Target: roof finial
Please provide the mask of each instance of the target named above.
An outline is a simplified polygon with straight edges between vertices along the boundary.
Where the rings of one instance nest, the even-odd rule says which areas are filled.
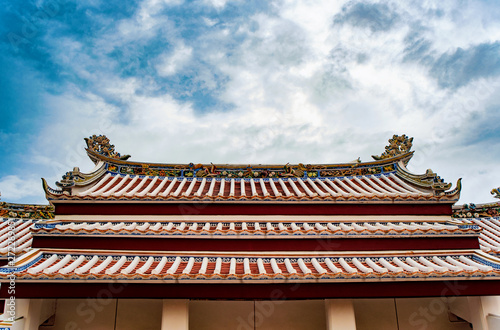
[[[123,160],[127,160],[131,155],[126,155],[122,156],[114,150],[114,145],[110,144],[110,140],[104,135],[98,135],[98,136],[94,134],[88,138],[85,138],[86,143],[89,150],[94,151],[94,152],[107,157],[112,158]]]
[[[373,155],[371,156],[376,160],[380,160],[390,158],[408,153],[409,153],[412,146],[413,137],[410,138],[404,134],[400,136],[398,135],[393,135],[392,139],[388,139],[389,145],[385,147],[385,152],[379,156]]]
[[[492,189],[491,194],[494,195],[495,198],[500,198],[500,187]]]

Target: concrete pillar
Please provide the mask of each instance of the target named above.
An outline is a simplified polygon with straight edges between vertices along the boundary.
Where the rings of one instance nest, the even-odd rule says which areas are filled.
[[[9,319],[12,316],[16,321],[11,329],[32,330],[38,330],[40,324],[42,323],[50,317],[55,314],[55,299],[16,299],[12,301],[15,304],[12,306],[13,310],[9,304],[12,300],[6,299],[6,312],[4,315],[5,319]],[[11,311],[15,311],[15,316],[10,313]]]
[[[466,297],[469,304],[470,316],[470,320],[468,320],[473,326],[473,330],[488,330],[486,318],[484,314],[483,307],[481,303],[481,297]]]
[[[30,299],[29,303],[28,312],[25,323],[25,330],[38,330],[40,324],[44,321],[40,321],[42,310],[43,299]]]
[[[355,316],[353,304],[352,300],[348,299],[326,299],[325,303],[327,322],[327,330],[356,330]]]
[[[164,299],[163,302],[162,317],[161,330],[189,330],[189,300],[185,299]]]
[[[450,311],[473,325],[474,330],[496,330],[500,325],[500,296],[476,296],[474,297],[461,297],[450,299]]]
[[[500,296],[481,296],[479,297],[468,297],[469,305],[471,313],[471,319],[473,326],[474,330],[495,330],[499,328],[491,327],[489,326],[498,324],[498,318],[500,318]]]

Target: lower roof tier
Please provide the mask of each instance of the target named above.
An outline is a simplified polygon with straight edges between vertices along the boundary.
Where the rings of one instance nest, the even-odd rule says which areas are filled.
[[[15,255],[23,252],[32,247],[33,238],[32,235],[33,225],[37,220],[28,219],[0,218],[0,259],[8,257],[10,255]]]
[[[479,221],[470,224],[461,222],[449,223],[427,222],[423,221],[415,222],[394,222],[390,221],[362,222],[302,221],[291,222],[287,221],[243,221],[208,221],[204,222],[190,221],[184,221],[181,217],[179,221],[157,222],[153,221],[137,222],[102,221],[86,222],[40,222],[34,225],[33,232],[37,235],[84,235],[91,236],[98,235],[111,237],[115,235],[124,236],[128,235],[137,237],[138,235],[168,237],[235,238],[256,238],[313,237],[379,237],[385,235],[406,237],[411,236],[430,236],[455,234],[460,235],[473,235],[480,232],[480,226],[485,226]]]
[[[268,280],[276,283],[292,281],[307,282],[340,282],[420,280],[464,279],[500,279],[500,259],[476,250],[462,251],[439,251],[411,253],[392,252],[336,253],[311,252],[307,253],[219,253],[209,252],[187,253],[128,253],[112,253],[104,251],[97,253],[91,251],[33,250],[21,258],[13,267],[0,267],[0,277],[7,278],[11,273],[16,276],[17,281],[80,281],[84,282],[115,280],[141,280],[164,284],[179,282],[213,281],[217,283],[239,283]]]
[[[138,251],[154,250],[159,251],[188,251],[205,250],[208,245],[212,251],[337,251],[410,250],[479,249],[478,237],[481,231],[478,225],[417,222],[330,222],[314,221],[289,222],[283,221],[273,222],[269,221],[243,222],[238,221],[224,222],[206,222],[200,223],[192,221],[172,222],[102,222],[41,222],[36,224],[33,230],[33,248],[56,248],[81,249],[90,246],[94,249],[117,250],[128,250],[131,245]]]
[[[118,221],[62,222],[50,222],[11,218],[0,218],[0,258],[6,258],[9,253],[20,254],[32,247],[33,235],[38,236],[45,235],[50,238],[64,237],[86,239],[92,236],[101,236],[105,239],[116,237],[150,238],[154,237],[163,238],[187,239],[198,238],[212,239],[216,242],[235,239],[242,244],[242,239],[249,240],[264,240],[271,239],[279,241],[283,239],[298,240],[310,239],[311,240],[335,238],[383,238],[394,239],[399,238],[407,242],[413,237],[422,238],[426,237],[439,239],[449,237],[477,237],[482,251],[498,256],[500,252],[500,217],[492,218],[472,218],[456,219],[446,223],[420,222],[416,221],[410,222],[401,221],[395,222],[367,222],[299,221],[295,222],[279,221],[252,221],[246,222],[236,221],[232,222],[211,220],[202,222],[188,221],[173,221],[163,222],[153,221],[133,222],[129,223]]]

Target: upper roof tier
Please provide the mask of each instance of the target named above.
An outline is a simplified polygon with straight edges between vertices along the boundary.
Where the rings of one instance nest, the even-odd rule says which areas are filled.
[[[121,156],[110,143],[107,136],[94,136],[87,139],[87,153],[97,166],[89,173],[82,173],[77,167],[66,173],[61,181],[56,183],[59,189],[51,189],[43,179],[46,195],[49,200],[117,200],[204,201],[216,200],[225,201],[324,201],[329,202],[388,201],[394,202],[421,201],[456,202],[460,192],[460,179],[455,189],[450,190],[451,184],[445,182],[429,169],[425,174],[417,175],[409,172],[406,166],[414,152],[410,151],[413,138],[393,135],[381,156],[372,156],[375,161],[367,162],[356,161],[351,163],[331,164],[240,165],[236,164],[165,164],[134,162],[128,161],[129,156]]]

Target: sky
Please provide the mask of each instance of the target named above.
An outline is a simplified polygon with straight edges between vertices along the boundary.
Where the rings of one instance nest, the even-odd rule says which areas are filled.
[[[415,154],[408,167],[413,173],[422,174],[429,168],[455,186],[457,179],[463,178],[461,203],[485,203],[495,201],[490,191],[500,185],[500,4],[496,1],[345,1],[143,0],[94,0],[84,1],[62,0],[12,1],[0,0],[0,187],[2,201],[24,203],[46,203],[40,178],[46,178],[51,186],[73,167],[89,172],[94,165],[85,154],[83,138],[95,134],[106,134],[121,154],[130,154],[133,161],[179,163],[296,163],[313,164],[348,162],[360,157],[362,161],[371,161],[371,155],[380,155],[392,134],[406,134],[412,137]]]

